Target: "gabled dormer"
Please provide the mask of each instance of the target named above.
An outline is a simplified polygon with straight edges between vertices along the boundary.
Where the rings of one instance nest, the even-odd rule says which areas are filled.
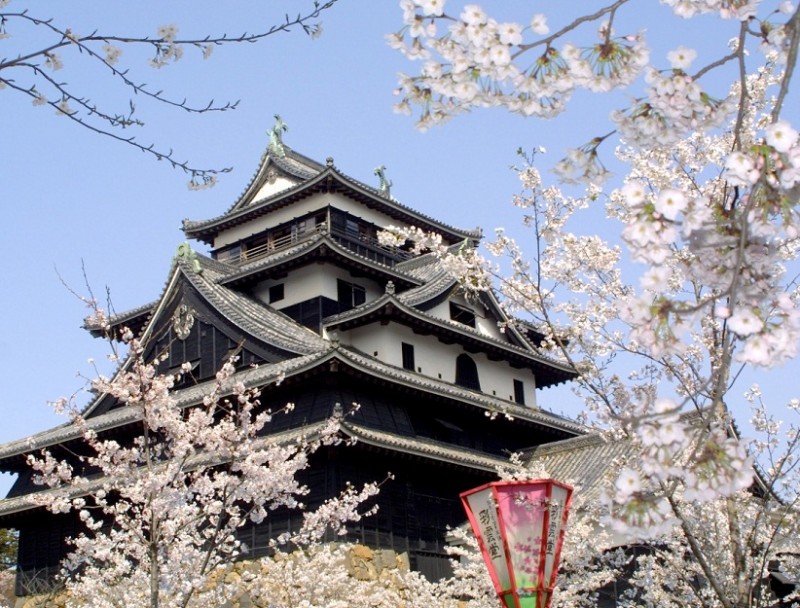
[[[323,165],[289,148],[281,139],[285,126],[279,118],[271,133],[270,142],[250,183],[234,204],[222,216],[203,221],[184,220],[183,229],[187,237],[202,241],[211,247],[211,257],[231,268],[231,273],[223,281],[228,287],[243,291],[276,308],[308,327],[320,331],[322,318],[344,312],[377,298],[390,280],[401,291],[422,286],[425,281],[398,269],[400,265],[412,258],[410,242],[407,247],[383,246],[378,241],[378,233],[389,226],[412,227],[441,234],[445,244],[477,243],[481,231],[458,229],[413,210],[391,197],[382,167],[375,169],[381,183],[375,188],[346,176],[335,167],[331,157]]]
[[[200,240],[211,246],[215,259],[236,264],[244,264],[277,252],[322,233],[327,234],[345,246],[383,263],[393,264],[409,257],[402,249],[381,247],[377,241],[377,233],[388,226],[415,227],[442,235],[444,244],[477,243],[481,231],[458,229],[416,211],[400,203],[391,196],[381,166],[376,171],[380,178],[379,188],[375,188],[346,176],[335,167],[333,158],[329,157],[324,165],[296,152],[283,143],[281,134],[285,128],[280,118],[271,133],[271,140],[251,181],[243,193],[223,215],[206,221],[184,220],[183,229],[188,238]]]

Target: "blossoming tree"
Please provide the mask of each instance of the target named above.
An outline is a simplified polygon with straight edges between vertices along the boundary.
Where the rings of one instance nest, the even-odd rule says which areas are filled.
[[[742,0],[663,0],[678,18],[715,20],[713,30],[730,30],[730,40],[699,68],[692,68],[699,54],[679,38],[665,59],[652,57],[643,31],[616,32],[644,3],[631,0],[564,6],[555,15],[527,15],[526,22],[498,21],[475,3],[452,9],[441,0],[402,0],[403,26],[388,42],[422,67],[417,75],[400,77],[398,111],[418,114],[418,126],[424,129],[476,108],[497,107],[527,116],[553,118],[566,111],[574,91],[604,92],[623,89],[628,100],[608,118],[592,117],[601,134],[571,151],[553,167],[563,186],[546,186],[538,170],[539,150],[525,155],[518,171],[524,191],[514,199],[532,233],[526,248],[500,229],[488,250],[505,261],[499,264],[463,247],[457,252],[442,250],[435,236],[408,232],[383,236],[387,241],[410,239],[441,254],[468,292],[498,286],[509,312],[528,317],[546,337],[540,348],[566,358],[578,372],[586,420],[638,446],[635,458],[617,464],[618,475],[605,494],[605,520],[631,541],[648,539],[655,553],[631,581],[634,605],[764,606],[770,602],[763,588],[769,565],[792,565],[798,522],[798,400],[791,400],[785,410],[762,399],[758,388],[734,390],[734,384],[744,368],[761,369],[795,362],[800,336],[797,275],[800,226],[800,138],[786,117],[800,34],[800,13],[791,3]],[[616,141],[616,158],[628,167],[614,187],[608,187],[603,145]],[[602,236],[592,231],[603,207],[607,220]],[[740,435],[756,435],[749,443]]]
[[[81,429],[85,448],[76,448],[72,458],[59,459],[47,451],[29,458],[37,482],[50,487],[31,498],[54,513],[77,512],[84,528],[72,541],[72,551],[61,567],[68,605],[103,607],[216,607],[241,594],[250,581],[231,574],[234,561],[246,554],[248,548],[237,539],[237,530],[250,522],[260,523],[274,508],[300,508],[307,490],[296,478],[317,446],[337,442],[338,419],[332,418],[326,428],[313,435],[279,439],[263,432],[275,414],[259,404],[260,388],[234,379],[235,359],[223,364],[214,381],[204,388],[201,405],[187,406],[178,402],[172,388],[176,380],[190,371],[188,364],[176,374],[157,373],[160,360],[145,361],[145,347],[127,330],[122,335],[130,350],[117,373],[111,378],[100,377],[92,382],[92,389],[115,398],[120,408],[126,408],[140,432],[130,441],[121,442],[92,428],[91,419],[85,419],[67,399],[55,404],[70,413],[71,423]],[[343,532],[343,522],[360,519],[359,504],[377,492],[377,484],[369,484],[360,490],[350,487],[312,511],[305,512],[303,528],[275,539],[277,549],[282,542],[311,547],[330,532]],[[103,316],[96,312],[92,319],[96,322]]]
[[[174,97],[149,85],[126,63],[124,49],[146,48],[153,52],[149,63],[154,68],[162,68],[178,62],[186,52],[195,52],[208,59],[215,48],[236,43],[255,43],[275,34],[298,29],[315,38],[321,31],[318,20],[322,12],[332,7],[337,0],[307,2],[294,18],[286,15],[283,20],[261,31],[239,35],[215,34],[197,37],[182,37],[176,24],[159,25],[154,35],[133,35],[104,31],[101,25],[92,32],[78,32],[46,15],[41,15],[39,5],[29,10],[21,0],[0,0],[0,90],[6,89],[28,97],[34,106],[50,106],[58,114],[91,131],[134,147],[190,175],[189,187],[193,189],[213,186],[219,174],[231,170],[202,168],[177,159],[169,147],[141,142],[130,130],[146,126],[134,99],[197,114],[228,111],[236,108],[238,101],[194,105],[179,96]],[[62,74],[71,72],[76,81],[76,69],[99,68],[108,79],[103,82],[130,96],[123,107],[114,107],[115,102],[97,101],[102,89],[88,90],[64,81]]]

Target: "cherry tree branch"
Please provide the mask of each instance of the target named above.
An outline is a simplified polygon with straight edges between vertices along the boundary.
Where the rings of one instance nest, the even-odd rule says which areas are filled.
[[[239,101],[216,103],[212,100],[203,105],[192,105],[185,99],[176,99],[131,78],[129,70],[116,67],[120,50],[114,45],[151,47],[154,51],[153,66],[159,67],[180,59],[184,48],[196,48],[207,58],[213,48],[231,44],[253,44],[277,34],[300,28],[308,35],[315,36],[319,33],[318,25],[313,23],[323,12],[333,7],[338,0],[328,0],[324,2],[314,1],[310,9],[295,16],[285,15],[283,21],[259,32],[231,36],[227,34],[178,38],[176,28],[161,27],[159,36],[127,36],[95,32],[82,36],[48,18],[36,17],[28,10],[17,12],[0,12],[0,36],[16,24],[26,24],[46,30],[56,40],[37,49],[0,59],[0,84],[31,98],[35,105],[49,105],[78,125],[92,132],[131,146],[159,160],[166,160],[172,168],[180,169],[190,176],[189,187],[196,189],[213,185],[219,175],[231,171],[230,167],[218,169],[195,166],[188,161],[176,160],[174,151],[152,144],[141,144],[136,137],[122,135],[116,130],[135,126],[144,127],[144,120],[134,116],[136,108],[131,97],[127,112],[110,112],[102,109],[83,95],[71,92],[66,83],[49,76],[43,68],[58,70],[64,65],[58,53],[75,49],[79,56],[99,64],[133,96],[142,97],[171,108],[194,114],[234,110]],[[12,76],[13,70],[29,70],[33,82],[26,84]],[[49,87],[36,87],[45,82]],[[102,53],[96,49],[104,44]],[[71,100],[76,108],[68,107]]]

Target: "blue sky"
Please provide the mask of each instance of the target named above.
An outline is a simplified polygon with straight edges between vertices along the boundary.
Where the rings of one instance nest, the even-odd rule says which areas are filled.
[[[260,43],[217,48],[206,62],[191,52],[179,63],[155,71],[147,65],[148,55],[125,49],[120,62],[138,79],[200,106],[210,100],[241,100],[237,111],[197,116],[138,101],[146,127],[136,134],[141,142],[174,149],[176,157],[204,166],[235,167],[215,188],[197,193],[186,189],[186,176],[130,147],[96,136],[9,90],[0,91],[0,180],[5,223],[4,288],[0,294],[0,366],[4,379],[0,443],[61,423],[45,404],[84,385],[75,372],[93,375],[87,358],[102,360],[108,349],[79,328],[86,310],[60,281],[85,294],[82,266],[97,297],[104,299],[107,287],[117,312],[157,299],[165,281],[172,256],[182,239],[181,219],[204,219],[221,214],[235,201],[256,169],[276,113],[290,126],[284,141],[294,149],[320,161],[331,155],[342,171],[369,184],[378,184],[372,169],[385,164],[394,196],[404,204],[461,228],[517,227],[520,218],[510,201],[519,184],[508,167],[516,161],[516,148],[543,145],[550,151],[544,160],[555,164],[567,144],[578,144],[603,131],[609,110],[620,105],[620,98],[578,96],[571,111],[555,123],[526,119],[496,110],[479,111],[422,134],[414,129],[412,119],[392,113],[397,72],[418,69],[384,44],[384,36],[401,25],[401,13],[394,0],[344,0],[322,17],[324,34],[314,41],[299,32],[278,35]],[[286,11],[296,12],[301,2],[230,2],[222,13],[219,2],[192,1],[116,3],[82,0],[65,3],[30,3],[12,0],[6,10],[27,8],[76,31],[153,36],[159,25],[176,23],[181,37],[260,30]],[[670,20],[668,10],[652,2],[634,16],[650,26],[657,57],[678,45],[663,33],[685,32],[689,46],[694,38],[725,40],[733,35],[733,26],[708,32],[709,20],[692,23]],[[94,100],[126,109],[127,93],[76,55],[63,53],[64,68],[54,74]],[[0,41],[0,56],[15,55],[23,43],[35,45],[37,32],[22,33],[9,23],[11,37]],[[580,405],[550,390],[540,394],[540,404],[556,411],[576,412]],[[528,21],[530,1],[488,2],[506,12],[500,17]]]

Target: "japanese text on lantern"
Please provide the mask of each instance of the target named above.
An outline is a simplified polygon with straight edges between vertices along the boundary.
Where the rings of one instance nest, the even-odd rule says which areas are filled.
[[[489,512],[488,509],[482,509],[478,514],[480,523],[483,530],[484,541],[487,549],[492,559],[495,559],[501,557],[501,552],[498,540],[498,534]]]
[[[546,554],[550,555],[554,554],[561,520],[561,505],[555,501],[550,504],[550,515],[547,536]]]

